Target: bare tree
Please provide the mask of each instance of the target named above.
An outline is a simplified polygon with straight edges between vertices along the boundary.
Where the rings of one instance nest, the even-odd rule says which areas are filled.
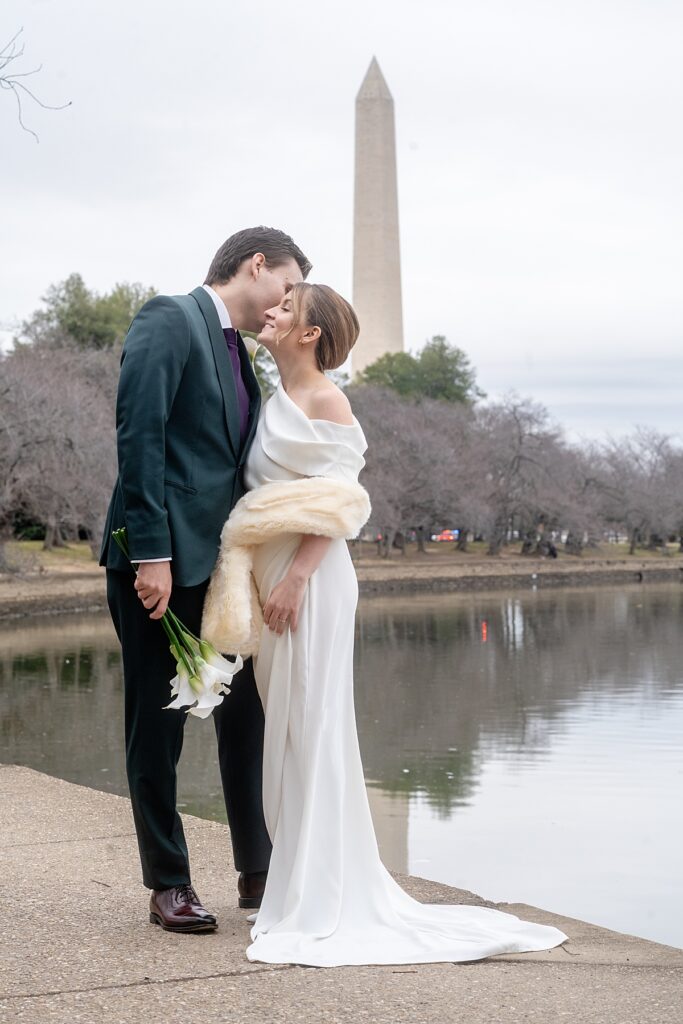
[[[56,106],[45,103],[26,85],[24,80],[36,74],[42,69],[42,65],[26,71],[14,71],[14,64],[24,56],[25,46],[20,37],[23,32],[23,26],[0,51],[0,88],[13,93],[16,102],[18,119],[22,129],[33,136],[38,143],[38,134],[26,125],[23,119],[22,99],[28,98],[44,109],[57,110],[64,109],[71,105],[71,101]]]
[[[0,357],[0,572],[10,569],[6,546],[8,540],[12,537],[14,520],[17,514],[23,511],[27,484],[32,475],[32,446],[45,440],[39,417],[42,386],[27,375],[14,359],[6,355]]]
[[[521,535],[538,528],[545,518],[543,490],[547,489],[549,476],[556,450],[561,438],[561,431],[550,424],[547,411],[537,403],[511,396],[501,402],[491,404],[479,410],[478,415],[482,469],[485,476],[486,502],[488,517],[486,531],[489,542],[488,554],[496,556],[515,530]]]
[[[633,435],[619,440],[610,439],[599,448],[603,481],[605,515],[614,524],[621,525],[628,536],[631,555],[639,545],[655,548],[663,544],[666,538],[680,529],[683,500],[680,473],[671,471],[679,466],[680,454],[673,448],[670,437],[648,428],[638,427]]]
[[[521,553],[541,555],[556,554],[556,543],[565,535],[565,549],[568,554],[581,555],[585,545],[597,543],[603,531],[602,500],[601,482],[594,452],[590,448],[583,450],[566,444],[563,438],[554,437],[545,452],[545,470],[538,482],[535,527],[526,532]]]
[[[415,401],[403,399],[393,391],[368,385],[354,385],[347,393],[368,440],[367,464],[361,479],[369,491],[373,505],[372,525],[382,533],[382,554],[389,556],[397,535],[405,536],[406,531],[433,522],[437,498],[434,483],[442,459],[444,438],[440,433],[440,403],[428,400]]]
[[[568,534],[568,550],[580,554],[586,539],[598,537],[601,531],[601,493],[594,466],[580,451],[567,445],[560,430],[550,423],[546,410],[530,401],[511,398],[479,408],[427,399],[407,400],[387,390],[364,385],[352,387],[348,393],[368,438],[369,448],[364,479],[373,500],[373,524],[383,535],[382,554],[389,555],[394,538],[412,527],[421,535],[447,527],[459,529],[459,550],[466,550],[468,532],[488,538],[490,554],[496,554],[515,535],[522,541],[522,553],[547,554],[556,550],[554,542],[562,532]]]
[[[3,482],[3,494],[0,519],[9,535],[13,518],[19,511],[45,526],[45,546],[50,548],[85,529],[95,549],[100,539],[109,494],[115,475],[114,407],[118,360],[113,352],[81,352],[67,348],[48,351],[31,347],[23,347],[5,356],[2,363],[3,388],[0,397],[0,466]]]
[[[478,416],[471,406],[440,402],[433,412],[440,418],[437,424],[438,437],[437,441],[439,456],[432,479],[432,487],[435,500],[435,518],[439,527],[458,530],[458,550],[466,552],[469,532],[476,536],[482,532],[488,519],[487,510],[486,476],[484,471],[483,458],[486,446],[483,440]]]
[[[683,452],[680,448],[676,449],[672,448],[667,454],[666,465],[667,478],[672,491],[674,502],[673,518],[676,522],[672,533],[679,538],[679,550],[683,553]]]

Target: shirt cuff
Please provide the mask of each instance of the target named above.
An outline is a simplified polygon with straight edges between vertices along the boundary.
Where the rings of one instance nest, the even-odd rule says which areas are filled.
[[[172,560],[170,556],[169,557],[159,558],[152,558],[150,559],[144,558],[137,560],[137,564],[146,563],[150,563],[169,562]]]

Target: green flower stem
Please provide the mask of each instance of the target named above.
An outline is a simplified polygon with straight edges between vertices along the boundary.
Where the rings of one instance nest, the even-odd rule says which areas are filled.
[[[127,532],[125,526],[117,530],[112,532],[112,537],[128,560],[130,561],[130,557],[127,539]]]
[[[194,641],[200,642],[200,638],[195,635],[192,631],[177,618],[170,608],[166,612],[171,618],[176,628],[189,635]]]
[[[188,653],[186,648],[182,641],[175,633],[173,627],[166,614],[160,620],[163,627],[171,644],[177,651],[181,661],[186,669],[191,679],[196,672],[195,666],[188,661]]]

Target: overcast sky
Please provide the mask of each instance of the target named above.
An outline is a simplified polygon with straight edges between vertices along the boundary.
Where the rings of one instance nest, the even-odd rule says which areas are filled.
[[[469,354],[484,390],[496,397],[510,388],[544,403],[573,435],[622,434],[638,422],[683,436],[683,143],[683,77],[680,65],[683,7],[679,0],[376,0],[277,2],[270,0],[119,1],[107,5],[79,0],[4,0],[0,17],[1,44],[23,25],[26,54],[19,71],[44,64],[30,84],[48,103],[73,102],[69,109],[53,113],[25,103],[24,119],[41,136],[39,145],[19,128],[11,95],[0,90],[2,228],[1,325],[29,316],[48,286],[77,270],[92,289],[107,290],[120,281],[139,281],[170,293],[188,291],[202,280],[214,250],[234,229],[261,222],[288,229],[314,262],[313,276],[351,297],[354,99],[372,55],[376,54],[395,100],[406,346],[417,350],[431,334],[444,334]]]

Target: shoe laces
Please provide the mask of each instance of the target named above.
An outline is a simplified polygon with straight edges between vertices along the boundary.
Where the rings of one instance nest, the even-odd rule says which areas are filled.
[[[176,895],[178,902],[189,903],[198,902],[198,898],[191,884],[186,883],[176,887]]]

